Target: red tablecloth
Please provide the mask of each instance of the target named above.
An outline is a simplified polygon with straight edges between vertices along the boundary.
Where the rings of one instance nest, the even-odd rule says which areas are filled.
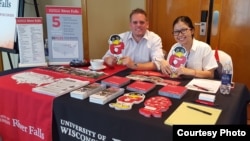
[[[54,97],[46,95],[34,93],[32,89],[35,85],[24,83],[17,84],[16,80],[15,80],[10,77],[14,74],[8,74],[10,75],[1,76],[0,79],[0,134],[4,141],[52,141],[52,109],[53,101]],[[25,71],[37,72],[38,73],[47,74],[55,78],[66,77],[71,76],[67,74],[58,73],[47,71],[42,70],[38,68],[33,68]],[[93,79],[90,81],[96,81],[102,79],[111,75],[115,73],[125,69],[126,68],[122,66],[118,66],[113,69],[108,68],[104,70],[105,75],[97,79]],[[72,76],[78,78],[80,77],[74,76]]]
[[[15,80],[12,79],[10,75],[0,77],[0,134],[3,138],[4,141],[52,141],[52,107],[53,97],[45,95],[35,94],[31,90],[34,86],[27,84],[17,84]]]

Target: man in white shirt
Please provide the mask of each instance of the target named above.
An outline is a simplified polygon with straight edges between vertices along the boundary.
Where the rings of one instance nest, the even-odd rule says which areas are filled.
[[[130,23],[129,23],[131,31],[129,31],[119,34],[124,44],[124,48],[122,52],[122,56],[123,57],[119,58],[119,63],[120,61],[122,65],[128,66],[126,67],[137,70],[160,70],[160,61],[164,59],[164,55],[162,49],[162,41],[160,37],[156,34],[153,32],[148,30],[148,26],[149,26],[147,17],[147,13],[144,10],[137,8],[130,13]],[[107,65],[112,66],[116,64],[117,62],[117,57],[116,57],[108,50],[104,56],[103,57],[104,60]]]

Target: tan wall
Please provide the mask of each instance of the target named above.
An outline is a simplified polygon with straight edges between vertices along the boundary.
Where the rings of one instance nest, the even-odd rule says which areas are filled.
[[[44,21],[44,27],[43,25],[44,31],[44,37],[47,37],[46,24],[45,9],[45,5],[50,5],[71,6],[81,6],[81,0],[37,0],[39,11],[40,16],[44,18],[43,23]],[[33,6],[33,0],[25,0],[24,10],[25,8],[24,15],[26,17],[34,17],[36,16],[34,4]],[[10,65],[6,51],[2,53],[3,59],[3,64],[4,70],[8,70],[10,69]],[[18,66],[18,57],[20,57],[16,54],[10,54],[11,56],[12,63],[14,68],[17,68]]]
[[[45,13],[44,8],[47,5],[73,6],[81,6],[83,2],[87,4],[87,15],[88,33],[89,53],[89,58],[101,58],[104,54],[108,48],[108,39],[111,34],[119,33],[124,31],[129,30],[128,24],[129,20],[129,14],[131,10],[138,7],[143,8],[145,7],[145,0],[69,0],[42,0],[44,1],[39,1],[40,5],[39,6],[40,15],[45,18],[46,17]],[[44,27],[46,30],[46,18],[44,21]],[[47,32],[45,29],[45,37],[47,36]]]
[[[89,43],[89,58],[101,58],[104,54],[108,48],[108,39],[111,34],[119,33],[130,29],[128,24],[129,20],[129,14],[131,10],[138,7],[143,9],[145,6],[145,0],[39,0],[38,3],[39,13],[44,19],[44,37],[47,38],[45,7],[47,5],[70,6],[81,6],[83,2],[87,2],[88,31]],[[32,4],[34,0],[27,0],[25,6],[25,10],[24,14],[28,17],[36,16],[35,10]],[[6,53],[3,53],[4,70],[10,69],[9,62]],[[15,69],[18,65],[18,56],[15,54],[11,54],[13,65]]]
[[[111,34],[114,34],[122,32],[129,30],[129,15],[132,9],[139,7],[140,8],[145,8],[145,0],[87,0],[87,6],[88,26],[89,48],[89,57],[92,58],[101,58],[107,50],[108,48],[108,39]]]
[[[41,0],[37,2],[39,3],[39,9],[40,17],[41,15],[44,19],[44,35],[45,39],[47,36],[47,32],[46,28],[47,30],[46,21],[46,16],[45,9],[46,5],[51,5],[66,6],[81,6],[81,0]],[[34,12],[35,12],[34,9],[35,8],[30,7],[29,9]]]

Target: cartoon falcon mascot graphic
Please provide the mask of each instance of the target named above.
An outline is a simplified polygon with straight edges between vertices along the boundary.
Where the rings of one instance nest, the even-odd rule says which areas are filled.
[[[178,47],[175,47],[172,54],[169,59],[169,64],[171,65],[171,69],[174,70],[175,70],[181,66],[186,64],[187,60],[187,52],[185,48],[180,46],[176,46]],[[175,77],[174,75],[173,77]]]
[[[112,54],[117,55],[117,56],[121,54],[122,54],[122,50],[124,49],[124,44],[120,36],[116,34],[112,35],[111,34],[109,41],[109,48]]]
[[[176,67],[180,67],[181,65],[185,65],[187,59],[186,56],[186,49],[182,47],[178,47],[180,46],[176,47],[173,51],[173,53],[170,57],[169,62],[171,66]]]

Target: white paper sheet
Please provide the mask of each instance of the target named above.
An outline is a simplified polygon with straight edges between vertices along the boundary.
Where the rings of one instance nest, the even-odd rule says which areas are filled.
[[[218,90],[221,84],[221,82],[217,80],[203,79],[195,78],[191,80],[185,87],[191,90],[199,91],[209,93],[216,93]]]

